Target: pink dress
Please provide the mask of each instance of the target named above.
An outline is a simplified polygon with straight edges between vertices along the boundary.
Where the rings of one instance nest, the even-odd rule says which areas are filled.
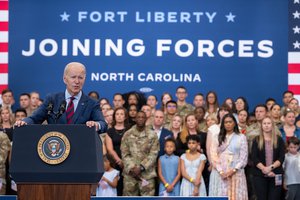
[[[224,196],[229,197],[229,200],[248,200],[247,186],[246,179],[244,171],[244,167],[246,166],[248,157],[248,150],[247,141],[245,135],[241,134],[237,134],[233,133],[233,134],[226,138],[222,145],[219,147],[217,138],[213,139],[211,147],[211,156],[213,168],[210,177],[209,196]],[[237,169],[236,173],[232,176],[226,179],[222,179],[219,173],[221,170],[225,173],[232,169]]]

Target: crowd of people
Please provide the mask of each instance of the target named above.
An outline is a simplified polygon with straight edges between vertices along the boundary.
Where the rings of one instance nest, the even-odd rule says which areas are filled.
[[[88,96],[98,102],[108,127],[107,131],[99,134],[103,144],[104,164],[105,172],[96,189],[96,196],[228,196],[230,200],[243,200],[247,199],[268,200],[284,199],[293,200],[300,199],[300,155],[299,150],[300,128],[300,110],[299,103],[291,91],[285,91],[282,96],[282,102],[277,102],[271,98],[264,100],[264,104],[256,105],[254,111],[250,112],[246,97],[240,97],[236,99],[228,98],[221,103],[215,92],[211,91],[205,95],[200,93],[195,94],[192,104],[186,103],[187,89],[183,86],[179,86],[175,92],[175,97],[170,93],[163,93],[160,100],[154,95],[145,95],[139,92],[115,93],[112,103],[106,98],[101,98],[97,91],[91,91]],[[2,102],[0,110],[0,128],[1,156],[0,163],[1,187],[0,194],[15,194],[16,186],[9,174],[9,154],[13,140],[13,126],[16,121],[31,115],[42,103],[38,92],[24,93],[19,96],[19,102],[20,108],[16,109],[12,90],[2,90]]]

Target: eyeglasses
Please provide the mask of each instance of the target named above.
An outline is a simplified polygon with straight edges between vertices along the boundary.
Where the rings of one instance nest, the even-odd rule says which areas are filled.
[[[177,108],[177,106],[175,105],[168,105],[167,108]]]

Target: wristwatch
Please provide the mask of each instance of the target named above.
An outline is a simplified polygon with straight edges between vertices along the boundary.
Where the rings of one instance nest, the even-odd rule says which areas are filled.
[[[143,165],[140,165],[140,168],[141,172],[145,171],[145,169]]]

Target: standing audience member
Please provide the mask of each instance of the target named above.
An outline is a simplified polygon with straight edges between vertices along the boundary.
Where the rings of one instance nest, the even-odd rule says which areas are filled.
[[[217,116],[213,115],[215,114],[211,114],[206,117],[207,124],[207,128],[208,126],[207,133],[206,147],[207,157],[210,165],[211,167],[211,155],[210,157],[211,151],[211,144],[218,141],[218,136],[220,132],[220,126],[218,125],[218,121]]]
[[[40,101],[40,96],[38,92],[31,92],[30,95],[30,104],[31,108],[30,108],[33,113],[37,108],[38,108],[40,104],[39,105]]]
[[[285,156],[285,146],[282,138],[276,134],[275,125],[270,117],[266,116],[261,122],[260,134],[254,139],[252,147],[251,157],[254,164],[253,168],[253,172],[254,178],[253,178],[256,195],[258,200],[279,200],[281,196],[282,190],[282,179],[283,171],[282,164],[284,160]]]
[[[233,114],[226,114],[222,119],[220,132],[218,137],[218,141],[213,141],[211,148],[211,158],[213,167],[210,178],[209,196],[228,196],[230,200],[248,200],[247,186],[246,179],[244,171],[244,167],[246,166],[248,158],[248,154],[247,141],[245,135],[239,133],[238,125]]]
[[[15,120],[12,112],[10,108],[6,107],[2,107],[1,109],[0,107],[0,133],[1,131],[3,132],[7,135],[11,144],[13,143],[13,125]],[[11,187],[14,183],[10,176],[9,168],[10,162],[9,164],[9,159],[7,159],[6,164],[6,182],[5,180],[6,186],[6,194],[9,195],[14,195],[18,194]],[[19,113],[23,114],[22,117],[23,118],[15,118],[18,119],[22,119],[25,117],[23,112],[27,113],[26,112],[25,109],[21,109],[24,111]]]
[[[205,115],[205,108],[201,106],[200,107],[196,107],[194,111],[194,113],[198,122],[198,129],[201,131],[206,132],[207,128],[206,121],[204,117]]]
[[[169,138],[165,140],[164,148],[165,154],[159,157],[158,164],[158,175],[160,180],[159,189],[159,196],[179,196],[180,192],[180,180],[181,176],[180,163],[179,157],[175,155],[174,154],[176,148],[175,141],[173,138]]]
[[[8,107],[1,107],[0,110],[0,131],[2,131],[7,134],[7,135],[11,142],[13,139],[13,125],[15,121],[14,118],[13,114],[10,108]]]
[[[300,198],[300,159],[299,144],[300,144],[299,139],[295,137],[291,137],[287,142],[288,148],[288,153],[285,154],[285,160],[283,166],[285,172],[284,185],[284,186],[287,191],[287,193],[286,200],[299,200]]]
[[[174,116],[177,112],[177,102],[172,100],[171,100],[167,102],[166,105],[166,109],[165,118],[164,127],[166,128],[170,127],[170,124]]]
[[[121,146],[122,159],[124,164],[124,172],[123,170],[124,183],[123,196],[154,196],[155,192],[155,177],[157,177],[156,169],[157,163],[157,157],[159,150],[159,142],[155,132],[150,129],[146,128],[146,114],[141,111],[137,113],[136,124],[130,129],[126,132],[122,139]]]
[[[202,93],[198,93],[194,96],[193,103],[194,108],[202,107],[206,106],[205,105],[204,95]]]
[[[196,135],[200,138],[200,142],[201,146],[202,149],[198,149],[198,150],[204,152],[206,155],[206,136],[207,134],[198,130],[198,122],[194,114],[188,114],[185,118],[183,130],[182,131],[177,138],[176,143],[177,141],[177,146],[176,148],[177,154],[181,156],[184,153],[188,150],[188,144],[186,139],[188,135]]]
[[[292,91],[286,90],[288,91],[283,92],[282,98],[283,96],[282,102],[283,100],[283,105],[281,109],[281,114],[283,115],[285,111],[288,107],[288,105],[291,100],[294,96],[294,93]]]
[[[129,124],[129,128],[130,128],[134,125],[136,124],[135,121],[136,116],[138,111],[138,107],[134,104],[130,104],[132,105],[129,105],[128,110]]]
[[[237,112],[234,100],[231,98],[226,98],[223,104],[224,106],[224,104],[228,105],[229,108],[231,113],[237,113]]]
[[[110,109],[106,111],[104,115],[105,120],[109,129],[110,128],[112,127],[113,119],[114,110],[112,109]]]
[[[151,114],[153,115],[156,109],[157,103],[158,105],[157,97],[154,95],[149,95],[147,99],[147,105],[149,105],[152,109]]]
[[[179,114],[175,114],[171,122],[169,129],[173,134],[173,137],[176,141],[177,139],[177,138],[179,134],[182,130],[183,125],[183,121],[180,115]]]
[[[113,164],[113,158],[108,154],[104,156],[103,155],[104,169],[105,171],[101,179],[98,184],[98,186],[96,190],[96,195],[97,197],[104,196],[106,197],[117,196],[117,186],[119,179],[120,175],[118,170],[114,169]]]
[[[163,114],[166,114],[166,103],[171,100],[173,99],[171,94],[166,92],[162,94],[161,99],[161,104],[162,102],[161,106],[161,110],[165,113]]]
[[[19,98],[19,101],[20,107],[26,110],[28,116],[31,116],[32,112],[31,107],[31,102],[30,98],[31,98],[29,93],[22,93]]]
[[[125,101],[122,94],[120,93],[115,93],[113,97],[113,103],[114,109],[121,107],[123,107],[125,103]]]
[[[99,101],[100,96],[98,92],[96,91],[90,91],[88,94],[88,96],[96,101]]]
[[[190,135],[186,138],[188,145],[188,151],[182,155],[181,155],[180,159],[181,159],[180,163],[181,167],[182,180],[180,190],[180,196],[207,196],[206,192],[206,188],[202,174],[202,173],[204,169],[206,160],[206,156],[202,153],[198,152],[199,147],[199,145],[201,149],[200,142],[200,138],[196,135]]]
[[[300,128],[298,128],[295,124],[295,112],[289,109],[287,109],[284,114],[283,116],[284,118],[284,122],[283,126],[278,130],[280,130],[283,141],[286,142],[292,137],[298,137],[296,138],[300,139]]]
[[[186,99],[188,95],[187,90],[184,86],[180,86],[176,88],[177,105],[177,110],[178,114],[184,117],[188,114],[193,112],[193,107],[192,105],[187,103],[186,100]]]
[[[160,145],[160,150],[158,154],[158,158],[164,154],[164,149],[163,149],[166,139],[173,137],[173,136],[172,132],[167,129],[163,127],[164,119],[164,115],[163,111],[159,110],[157,110],[154,112],[153,129],[154,131],[157,135]]]
[[[221,105],[217,113],[217,117],[219,122],[221,123],[222,122],[222,118],[227,114],[231,112],[231,111],[230,107],[226,104],[222,104],[224,105]]]
[[[8,89],[6,89],[1,92],[2,105],[1,103],[0,108],[3,107],[9,107],[13,112],[14,110],[13,106],[15,102],[12,90]]]
[[[281,118],[281,109],[280,105],[276,104],[274,104],[271,108],[269,112],[270,115],[273,121],[278,128],[280,128],[282,125],[283,124]]]
[[[27,117],[27,114],[25,109],[20,108],[16,110],[14,116],[15,114],[14,118],[15,116],[15,121],[21,120]]]
[[[106,103],[104,103],[101,108],[101,109],[103,116],[106,116],[106,112],[109,110],[112,110],[112,108],[110,104]]]
[[[219,110],[219,105],[217,95],[214,91],[209,91],[206,96],[206,101],[205,106],[206,104],[206,110],[205,119],[209,114],[213,114],[217,116],[218,108]]]
[[[288,108],[292,110],[293,112],[294,110],[295,116],[295,123],[299,128],[300,126],[300,112],[299,103],[298,99],[294,98],[292,98],[289,103],[288,106]]]
[[[252,124],[258,123],[257,122],[257,121],[254,113],[249,113],[249,116],[247,121],[248,125],[249,128]]]
[[[125,132],[128,130],[128,115],[126,109],[122,107],[118,107],[114,112],[113,117],[112,127],[107,130],[107,133],[105,139],[106,147],[108,152],[114,159],[114,163],[116,163],[115,169],[116,168],[119,172],[120,170],[120,180],[118,183],[117,192],[118,196],[122,196],[123,186],[123,182],[122,171],[124,166],[123,163],[121,155],[121,142]]]
[[[103,98],[99,99],[100,110],[101,109],[102,110],[104,105],[106,104],[110,105],[110,103],[108,99],[106,98]]]
[[[9,153],[11,150],[11,145],[10,141],[8,137],[4,132],[0,130],[0,176],[1,184],[0,191],[0,195],[5,195],[8,188],[6,188],[7,186],[7,181],[6,183],[7,177],[6,166],[8,158]]]
[[[150,106],[146,104],[141,107],[141,111],[143,111],[146,115],[146,126],[150,126],[148,127],[152,126],[153,122],[153,117],[151,111],[152,113],[152,110]]]
[[[248,112],[245,110],[240,110],[238,113],[238,125],[240,133],[245,134],[246,134],[248,126],[247,124],[248,116]]]
[[[244,110],[248,111],[249,110],[249,106],[247,101],[245,97],[238,97],[236,100],[235,104],[236,108],[236,112],[240,112],[239,111],[244,109]]]
[[[275,99],[271,98],[268,98],[265,102],[266,107],[267,105],[268,111],[271,111],[271,107],[276,104],[276,103]]]

